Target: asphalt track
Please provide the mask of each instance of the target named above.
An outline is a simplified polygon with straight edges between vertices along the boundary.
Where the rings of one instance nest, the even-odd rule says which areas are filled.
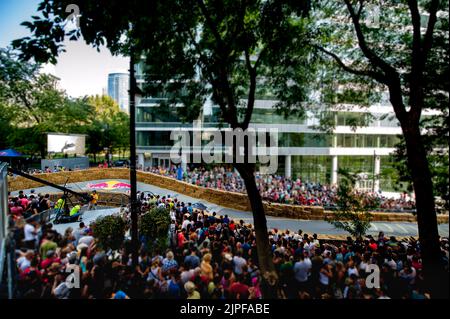
[[[315,220],[302,220],[267,216],[268,228],[277,228],[281,230],[288,229],[292,231],[297,231],[300,229],[307,233],[312,234],[312,233],[333,235],[346,235],[346,232],[336,228],[332,225],[325,221]],[[201,200],[151,185],[138,182],[137,187],[138,191],[149,191],[162,196],[168,196],[175,197],[182,201],[194,203],[200,202],[207,206],[209,211],[214,211],[219,215],[227,215],[232,218],[238,220],[243,220],[247,223],[252,223],[252,216],[251,212],[241,211],[227,208]],[[381,231],[390,236],[397,236],[401,237],[418,235],[417,224],[409,222],[372,222],[368,234],[376,235]],[[103,215],[108,215],[118,211],[117,208],[86,211],[83,216],[83,222],[88,223]],[[91,191],[86,185],[109,181],[109,178],[104,180],[98,180],[67,184],[66,187],[76,191]],[[35,193],[51,193],[60,191],[49,186],[35,188]],[[438,227],[440,236],[449,237],[449,224],[440,224]],[[59,231],[63,231],[68,227],[77,228],[77,223],[70,224],[55,225],[55,229]],[[118,179],[116,181],[130,183],[126,180]],[[125,190],[111,190],[111,192],[122,192]],[[27,194],[31,190],[22,190]],[[12,192],[12,195],[17,195],[18,192]]]

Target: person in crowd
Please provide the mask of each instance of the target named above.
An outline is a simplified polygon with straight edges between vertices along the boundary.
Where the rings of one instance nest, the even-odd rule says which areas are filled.
[[[97,204],[99,197],[98,192],[97,194],[96,190],[93,190],[93,191],[90,196],[90,202],[89,200],[88,210],[95,210],[97,206]]]
[[[81,206],[78,204],[74,206],[70,211],[69,216],[74,219],[81,216],[82,214],[80,210],[81,210]]]
[[[318,235],[272,228],[268,237],[276,273],[261,273],[257,252],[255,229],[253,225],[208,211],[200,212],[193,207],[191,215],[188,204],[168,196],[157,196],[145,194],[141,200],[148,203],[148,208],[163,206],[171,217],[172,237],[167,239],[166,247],[153,248],[141,239],[138,265],[133,269],[129,240],[125,241],[123,247],[116,251],[110,251],[101,245],[93,230],[95,225],[81,222],[77,228],[66,227],[59,233],[52,224],[31,219],[26,220],[22,217],[16,220],[17,238],[23,238],[15,259],[18,273],[17,292],[19,298],[102,299],[169,298],[184,299],[261,299],[266,292],[272,298],[327,299],[364,299],[409,298],[413,299],[434,298],[424,284],[422,253],[419,241],[410,238],[406,239],[391,237],[381,234],[376,238],[370,236],[362,239],[325,240]],[[364,283],[367,271],[372,264],[379,266],[381,288],[368,290]],[[66,281],[70,264],[79,268],[81,289],[69,289]],[[448,268],[449,247],[447,238],[441,238],[442,263]],[[8,209],[16,207],[10,195]],[[128,224],[131,218],[130,214],[121,215]],[[223,171],[225,176],[233,177],[233,172]]]

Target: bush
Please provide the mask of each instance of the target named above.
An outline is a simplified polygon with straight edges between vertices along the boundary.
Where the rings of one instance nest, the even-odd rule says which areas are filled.
[[[108,249],[117,250],[122,247],[124,240],[126,228],[126,223],[120,216],[116,215],[109,215],[97,219],[93,227],[93,231],[94,237],[98,238],[99,245],[104,249]]]
[[[165,208],[160,207],[151,208],[148,212],[140,217],[139,226],[139,232],[145,241],[146,245],[149,249],[153,249],[158,248],[162,250],[167,247],[169,227],[171,222],[169,211]]]
[[[340,169],[341,181],[337,193],[337,209],[331,217],[324,219],[333,225],[337,228],[347,231],[351,235],[357,238],[362,238],[371,227],[372,214],[369,212],[380,206],[379,205],[379,200],[375,197],[367,196],[367,194],[363,192],[359,192],[354,189],[356,178],[351,174]]]

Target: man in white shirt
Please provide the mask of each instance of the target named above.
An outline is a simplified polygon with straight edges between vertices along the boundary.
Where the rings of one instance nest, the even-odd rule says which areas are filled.
[[[234,269],[235,274],[240,275],[243,273],[243,267],[247,265],[247,264],[246,260],[242,257],[242,253],[239,249],[233,259]]]
[[[309,257],[307,252],[304,252],[300,257],[299,261],[295,263],[294,268],[294,275],[299,287],[299,291],[306,287],[309,277],[310,272],[312,267],[312,263]]]
[[[191,217],[189,217],[185,219],[182,224],[182,229],[187,229],[188,225],[190,224],[192,225],[193,223],[191,221]]]
[[[34,258],[34,252],[30,250],[31,251],[28,251],[17,260],[17,264],[21,271],[25,271],[28,267],[30,267],[32,259]]]
[[[87,235],[80,237],[80,239],[78,241],[78,245],[83,244],[87,245],[89,247],[94,240],[94,237],[90,235],[87,234]]]
[[[75,237],[75,246],[79,245],[78,244],[79,239],[85,235],[87,230],[87,229],[84,223],[80,221],[79,228],[73,232],[73,236]]]
[[[26,248],[31,249],[36,249],[37,231],[38,222],[34,220],[32,221],[27,223],[24,227],[24,243]]]

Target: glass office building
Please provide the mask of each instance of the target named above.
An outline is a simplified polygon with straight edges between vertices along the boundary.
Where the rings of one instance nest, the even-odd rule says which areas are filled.
[[[129,77],[128,73],[109,73],[108,76],[108,86],[107,91],[109,96],[116,101],[119,106],[120,110],[124,112],[129,113],[129,92],[128,94],[129,86]]]
[[[386,98],[380,103],[364,108],[348,104],[339,104],[330,111],[329,107],[321,113],[320,106],[313,112],[307,112],[303,116],[286,118],[275,111],[276,100],[261,98],[256,101],[250,127],[276,128],[278,132],[278,174],[325,184],[339,184],[338,170],[344,168],[349,171],[360,174],[362,180],[357,185],[359,189],[393,191],[390,178],[383,172],[389,172],[392,167],[391,155],[402,131]],[[170,138],[171,131],[177,129],[192,131],[192,123],[184,123],[177,112],[177,106],[161,106],[164,97],[144,97],[136,100],[136,128],[138,164],[142,166],[171,166],[170,150],[174,142]],[[209,101],[204,106],[198,118],[204,130],[227,127],[220,123],[220,109]],[[331,132],[317,130],[321,116],[327,116],[335,125]],[[137,66],[138,85],[144,83],[141,67]]]

